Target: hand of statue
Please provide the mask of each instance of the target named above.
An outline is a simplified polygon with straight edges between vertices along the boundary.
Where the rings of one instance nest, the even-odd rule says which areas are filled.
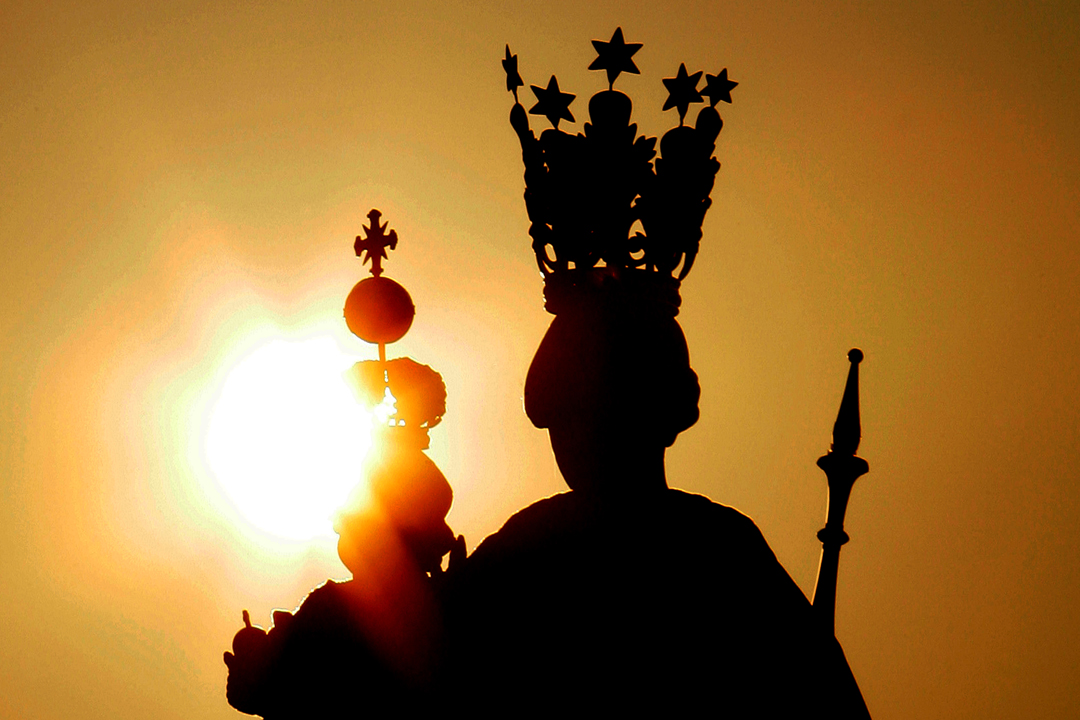
[[[251,625],[249,613],[244,609],[243,616],[245,626],[233,638],[233,652],[225,651],[223,659],[229,670],[226,691],[227,701],[236,709],[249,714],[262,714],[261,709],[262,687],[269,664],[268,639],[266,633],[260,628]]]

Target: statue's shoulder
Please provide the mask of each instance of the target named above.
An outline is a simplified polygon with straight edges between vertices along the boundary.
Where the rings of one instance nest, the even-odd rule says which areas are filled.
[[[274,625],[270,632],[274,644],[283,647],[312,642],[353,630],[357,621],[355,603],[350,596],[349,587],[353,581],[342,581],[329,580],[312,590],[294,611],[275,610],[273,614]]]
[[[714,501],[707,496],[676,489],[669,489],[663,495],[664,500],[663,507],[666,511],[677,516],[699,517],[739,528],[748,531],[760,533],[752,519],[737,509]]]
[[[572,545],[579,546],[596,541],[598,536],[620,538],[629,543],[637,535],[647,536],[663,545],[695,546],[712,553],[719,545],[764,561],[776,561],[758,526],[751,518],[732,507],[718,503],[705,496],[671,489],[650,496],[603,501],[572,491],[539,500],[511,516],[497,532],[487,537],[470,556],[472,564],[480,566]]]
[[[346,603],[346,587],[348,583],[354,581],[337,581],[330,579],[312,590],[305,598],[293,614],[298,617],[310,614],[320,614],[329,610],[336,609]]]
[[[588,511],[580,496],[573,492],[566,492],[539,500],[512,515],[499,530],[485,538],[469,557],[469,565],[473,567],[486,565],[523,554],[537,551],[542,547],[580,533],[588,523]]]
[[[664,517],[673,522],[688,522],[695,526],[699,525],[715,531],[729,532],[737,537],[764,541],[764,537],[753,519],[736,508],[716,502],[706,496],[675,489],[669,489],[664,496],[665,501],[660,509]]]

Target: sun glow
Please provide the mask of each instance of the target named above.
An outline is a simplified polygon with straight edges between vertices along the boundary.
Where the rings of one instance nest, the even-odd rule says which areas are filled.
[[[230,370],[209,418],[205,441],[206,458],[212,472],[240,513],[255,527],[279,537],[302,540],[333,533],[330,519],[360,480],[362,463],[370,445],[372,419],[347,385],[342,373],[357,359],[344,355],[332,338],[322,337],[292,342],[277,339],[254,350]]]

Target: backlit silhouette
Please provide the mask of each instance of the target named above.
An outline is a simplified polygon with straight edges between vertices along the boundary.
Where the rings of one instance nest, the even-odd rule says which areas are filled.
[[[857,365],[862,353],[851,351],[852,368],[830,454],[819,462],[830,476],[830,507],[817,595],[813,607],[777,560],[753,520],[708,498],[668,488],[665,451],[698,419],[700,387],[679,322],[680,286],[694,265],[719,163],[713,155],[723,123],[715,107],[736,85],[722,69],[700,90],[702,71],[662,79],[680,122],[659,141],[636,134],[630,98],[612,88],[621,72],[637,73],[638,44],[626,42],[620,27],[608,42],[593,41],[598,54],[589,69],[605,71],[609,88],[591,97],[582,133],[560,131],[560,122],[574,123],[573,96],[552,75],[546,86],[530,86],[538,101],[528,112],[518,100],[518,57],[505,50],[506,89],[515,97],[509,120],[521,143],[532,247],[544,279],[545,308],[555,316],[530,365],[524,387],[525,413],[538,428],[546,429],[568,491],[539,501],[518,512],[469,556],[444,520],[453,498],[448,482],[425,454],[428,432],[445,413],[445,391],[438,373],[407,358],[385,361],[385,345],[407,332],[415,310],[404,288],[381,275],[385,249],[397,243],[374,209],[366,239],[355,247],[372,261],[372,275],[352,289],[345,318],[356,335],[379,345],[379,361],[358,362],[351,374],[359,397],[370,409],[382,406],[388,390],[397,403],[376,444],[383,449],[368,468],[368,499],[360,492],[338,518],[339,554],[355,579],[317,588],[294,615],[280,612],[269,635],[245,622],[227,656],[229,701],[240,710],[270,717],[300,717],[323,711],[454,710],[488,715],[706,713],[732,717],[869,717],[861,694],[831,627],[846,498],[858,469]],[[535,136],[528,115],[544,116],[552,127]],[[684,124],[689,106],[706,100],[693,125]],[[449,551],[449,571],[439,569]]]
[[[866,717],[868,713],[838,643],[777,560],[753,521],[735,510],[668,487],[664,463],[666,449],[698,418],[699,385],[677,317],[680,284],[693,266],[718,162],[712,156],[722,123],[714,105],[734,88],[725,71],[708,79],[710,105],[701,110],[693,127],[682,124],[689,105],[704,100],[697,88],[702,73],[685,71],[663,81],[671,93],[665,107],[678,109],[681,124],[663,136],[655,163],[655,139],[637,136],[628,97],[609,88],[636,48],[609,62],[603,55],[627,46],[619,30],[591,67],[608,71],[609,89],[592,97],[583,134],[572,135],[557,128],[562,115],[543,107],[553,126],[536,139],[523,107],[516,101],[509,117],[522,145],[533,248],[545,280],[546,308],[555,316],[532,361],[525,383],[524,408],[536,427],[547,428],[557,464],[571,491],[538,502],[514,515],[450,576],[444,601],[452,644],[446,671],[454,688],[469,681],[483,689],[468,700],[488,712],[712,713],[736,717],[786,717],[791,716]]]

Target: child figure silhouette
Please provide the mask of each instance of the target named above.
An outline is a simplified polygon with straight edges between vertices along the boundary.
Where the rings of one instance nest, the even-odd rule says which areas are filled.
[[[453,501],[452,489],[439,469],[422,451],[427,445],[426,427],[434,425],[445,408],[445,390],[437,373],[408,359],[378,363],[378,373],[366,372],[377,363],[360,363],[354,372],[362,400],[382,399],[384,367],[389,366],[391,380],[398,379],[399,392],[405,400],[400,419],[379,434],[378,451],[365,467],[366,484],[358,487],[335,523],[339,556],[354,577],[346,582],[329,581],[312,591],[295,613],[276,611],[270,633],[251,627],[245,610],[245,626],[234,639],[234,652],[224,653],[229,672],[226,697],[236,709],[269,719],[357,715],[361,711],[379,714],[426,709],[440,656],[442,635],[437,593],[443,556],[450,552],[455,565],[464,555],[464,538],[456,538],[444,519]]]

